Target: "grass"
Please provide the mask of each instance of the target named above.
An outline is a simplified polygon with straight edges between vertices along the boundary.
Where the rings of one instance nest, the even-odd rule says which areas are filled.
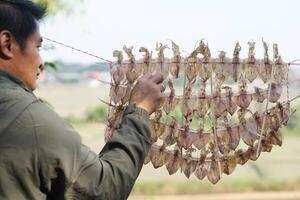
[[[272,179],[242,179],[241,178],[228,181],[223,181],[217,185],[213,185],[206,181],[202,182],[198,181],[144,181],[136,183],[133,189],[133,194],[136,195],[188,195],[205,194],[228,193],[233,193],[254,192],[277,191],[300,191],[300,179],[296,180],[289,180],[285,181]]]
[[[78,124],[99,123],[105,123],[107,120],[107,110],[108,110],[107,106],[101,105],[96,106],[91,108],[88,108],[85,114],[86,115],[81,115],[81,117],[76,116],[71,114],[63,118],[66,120],[71,124],[74,125]]]
[[[287,125],[288,126],[283,127],[282,131],[286,133],[296,135],[300,135],[300,130],[299,132],[300,128],[300,112],[295,112],[290,119]],[[297,109],[299,110],[298,106]]]

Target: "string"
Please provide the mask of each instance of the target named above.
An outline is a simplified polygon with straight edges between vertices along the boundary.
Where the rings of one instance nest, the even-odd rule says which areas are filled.
[[[262,140],[263,135],[265,131],[265,127],[267,116],[267,114],[266,114],[263,119],[263,121],[260,134],[259,137],[258,145],[257,148],[256,157],[259,157],[260,151]],[[271,65],[272,67],[271,71],[271,75],[270,80],[268,86],[268,93],[267,97],[266,101],[267,100],[265,108],[265,112],[267,113],[269,102],[270,97],[271,93],[272,81],[274,77],[274,71],[275,71],[274,69],[275,65]]]
[[[44,39],[54,43],[65,47],[81,53],[85,54],[90,56],[101,60],[106,62],[110,64],[114,63],[113,62],[109,60],[98,56],[93,54],[86,51],[84,51],[78,48],[76,48],[72,46],[65,44],[61,42],[59,42],[55,40],[45,37],[42,38]]]
[[[213,112],[211,112],[211,119],[213,123],[213,130],[214,146],[214,152],[217,158],[218,168],[219,176],[221,180],[222,177],[222,171],[221,167],[220,156],[218,152],[218,146],[217,129],[217,119]],[[213,80],[213,76],[211,76],[210,81],[210,90],[212,98],[214,98]],[[213,99],[212,100],[212,107],[215,111],[216,108]]]
[[[48,38],[43,36],[43,39],[47,40],[54,43],[65,47],[73,50],[90,56],[101,60],[106,62],[110,64],[110,67],[113,62],[109,60],[93,54],[75,47],[68,45],[62,42],[57,41],[53,39]],[[300,61],[300,59],[295,59],[297,60],[294,60],[290,62],[288,62],[288,65],[292,66],[296,66],[299,65],[300,67],[300,63],[295,63],[298,61]],[[218,62],[207,62],[213,64],[218,64]],[[235,64],[231,62],[230,62],[226,62],[226,64]],[[169,63],[167,62],[166,62],[167,64]]]
[[[181,117],[181,125],[183,125],[184,119],[184,115],[183,117],[184,113],[184,105],[185,107],[184,103],[186,102],[182,101],[181,110],[182,110]],[[184,72],[184,76],[183,89],[183,94],[184,98],[186,94],[186,80],[187,82],[186,78],[186,74]],[[183,156],[183,152],[182,147],[180,149],[181,157]],[[182,166],[183,162],[183,160],[181,160],[180,165]],[[182,172],[182,167],[181,168],[181,174]]]
[[[285,105],[290,103],[298,99],[299,97],[300,99],[300,94],[297,95],[291,99],[286,102],[282,102],[284,103],[281,105]],[[98,98],[100,102],[101,102],[106,105],[111,106],[115,108],[118,108],[118,106],[112,104],[100,98]],[[273,111],[271,110],[275,108],[273,106],[272,108],[268,108],[264,113],[269,113],[267,112]],[[170,126],[170,125],[164,122],[159,121],[160,124],[162,124],[166,126]],[[233,124],[231,127],[239,126],[239,124]],[[180,131],[184,130],[181,128],[176,128],[176,130]],[[196,131],[191,130],[192,133],[196,134],[198,132]],[[220,131],[224,131],[227,129],[220,129]],[[293,114],[295,114],[293,113],[297,110],[295,110],[295,111],[291,113]],[[259,136],[259,133],[257,133],[257,136]],[[107,125],[104,123],[103,123],[103,124]]]
[[[290,100],[287,102],[289,103],[299,98],[300,96],[300,94],[294,97]]]
[[[287,67],[288,69],[287,73],[286,88],[287,101],[289,101],[290,97],[289,92],[289,79],[290,67],[290,63]]]
[[[295,100],[299,98],[300,96],[300,94],[294,97],[290,100],[289,101],[284,103],[285,104],[290,103]],[[157,144],[152,144],[151,148],[159,149],[162,147]],[[169,154],[174,154],[174,151],[172,151],[164,149],[163,152]],[[195,158],[196,157],[191,157],[190,159],[198,162],[201,159],[197,157]],[[208,158],[204,161],[209,162],[213,161],[214,160]],[[291,113],[290,116],[294,114],[295,112],[295,111]],[[107,102],[102,101],[103,103],[108,104]],[[271,109],[267,109],[270,110],[274,108],[269,108]]]
[[[300,63],[292,63],[294,64],[290,64],[289,66],[300,66]]]
[[[288,65],[296,65],[294,64],[299,65],[300,65],[300,63],[295,63],[299,61],[300,61],[300,59],[296,59],[288,63]]]
[[[128,87],[124,84],[118,84],[118,85],[113,83],[113,82],[106,81],[104,80],[98,79],[99,82],[106,85],[115,86],[123,88],[124,88]],[[285,84],[287,87],[291,84],[292,84],[296,83],[300,81],[300,78],[296,78],[290,81],[286,81],[286,83],[282,85],[284,86]],[[174,98],[179,100],[185,98],[182,96],[175,96]],[[170,80],[172,79],[169,78],[165,79],[164,83],[162,83],[166,85],[169,80]],[[198,99],[200,97],[195,96],[191,96],[190,98],[194,98]],[[212,99],[212,96],[207,95],[209,96],[205,97],[208,99]],[[228,95],[224,95],[224,93],[222,93],[222,97],[228,97]],[[254,92],[250,93],[252,92],[246,94],[252,95],[256,93],[255,92],[253,93]],[[267,89],[263,90],[263,92],[266,91],[268,91],[268,87]],[[290,99],[289,94],[286,96],[288,96],[287,99]],[[182,118],[182,122],[183,124],[183,120]],[[289,92],[289,89],[288,90]]]

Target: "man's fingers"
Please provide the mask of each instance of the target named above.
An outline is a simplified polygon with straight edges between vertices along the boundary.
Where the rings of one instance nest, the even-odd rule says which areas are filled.
[[[142,76],[142,79],[151,79],[152,75],[146,74]]]
[[[159,87],[161,92],[164,92],[166,88],[167,87],[163,84],[159,84],[161,85]]]
[[[157,73],[151,77],[150,78],[153,82],[157,84],[162,83],[162,82],[164,79],[163,75],[161,73]]]

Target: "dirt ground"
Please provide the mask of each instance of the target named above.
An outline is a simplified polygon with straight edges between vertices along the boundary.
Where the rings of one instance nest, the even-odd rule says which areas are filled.
[[[300,192],[268,192],[264,193],[253,193],[231,194],[225,194],[203,195],[187,195],[179,196],[181,195],[171,196],[132,196],[128,199],[131,200],[300,200]]]

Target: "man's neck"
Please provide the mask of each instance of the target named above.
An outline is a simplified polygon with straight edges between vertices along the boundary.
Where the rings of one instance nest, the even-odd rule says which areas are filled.
[[[32,93],[32,90],[17,76],[16,76],[14,72],[12,72],[11,68],[1,66],[1,63],[0,66],[0,74],[3,74],[11,80],[19,85],[24,89],[27,90],[27,91]]]
[[[2,59],[0,59],[0,70],[4,71],[16,77],[18,77],[17,74],[16,69],[11,61],[12,60],[7,61]]]

